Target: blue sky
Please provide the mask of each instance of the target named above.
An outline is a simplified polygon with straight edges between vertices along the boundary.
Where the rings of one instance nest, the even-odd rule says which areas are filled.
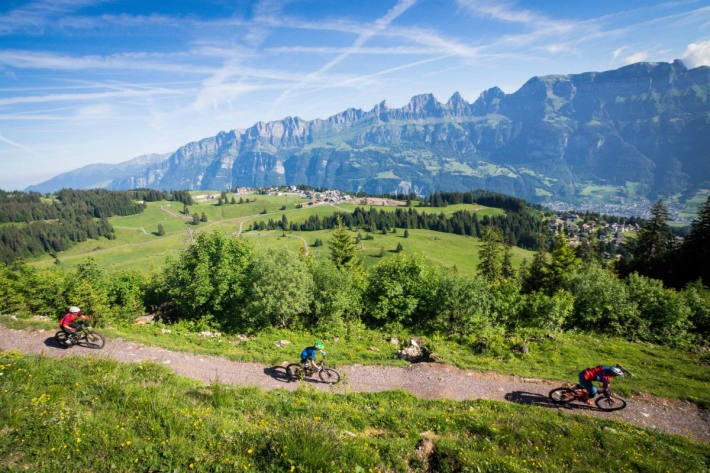
[[[412,95],[431,92],[444,102],[457,90],[470,102],[484,90],[496,85],[511,93],[533,76],[613,69],[637,61],[667,61],[681,57],[689,67],[710,64],[710,6],[704,1],[628,1],[400,0],[371,1],[311,0],[202,0],[198,1],[2,0],[0,4],[0,188],[15,189],[90,163],[123,161],[145,153],[173,151],[183,144],[227,130],[294,115],[307,119],[326,117],[350,107],[369,109],[382,99],[395,108],[404,105]]]

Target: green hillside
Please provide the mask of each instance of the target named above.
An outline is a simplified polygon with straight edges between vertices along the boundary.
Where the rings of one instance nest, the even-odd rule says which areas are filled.
[[[32,264],[42,268],[58,263],[65,268],[74,268],[87,257],[92,257],[103,268],[109,271],[127,270],[156,271],[168,257],[187,247],[191,241],[191,234],[217,229],[229,234],[238,233],[240,224],[244,222],[242,235],[258,246],[274,248],[281,247],[296,249],[303,246],[298,239],[290,237],[282,238],[282,231],[258,232],[245,231],[255,222],[281,219],[284,214],[292,222],[302,223],[311,216],[330,216],[337,212],[353,211],[357,204],[347,204],[295,207],[307,203],[307,199],[286,195],[280,196],[251,194],[244,196],[228,194],[238,202],[240,197],[251,202],[240,204],[217,205],[215,200],[198,199],[189,209],[191,215],[205,213],[209,222],[192,225],[190,215],[186,218],[172,215],[161,208],[170,210],[181,215],[184,205],[179,202],[162,201],[146,203],[146,209],[141,214],[109,218],[117,237],[111,240],[104,238],[82,242],[58,254],[56,259],[47,255],[33,259]],[[368,267],[380,260],[381,247],[385,250],[385,258],[393,255],[398,243],[402,244],[404,253],[420,253],[433,264],[446,267],[456,266],[463,274],[473,274],[478,263],[479,242],[476,238],[427,230],[409,230],[410,238],[402,238],[403,230],[398,228],[396,233],[374,234],[372,240],[364,241],[359,253]],[[481,216],[505,215],[503,210],[475,205],[460,204],[443,207],[415,207],[418,212],[451,214],[456,211],[469,210]],[[314,256],[327,256],[330,229],[311,232],[287,232],[291,235],[303,237],[312,245],[316,239],[322,240],[326,246],[312,249]],[[513,249],[513,264],[517,267],[524,259],[533,257],[531,252],[518,248]],[[395,211],[398,207],[377,205],[376,210]],[[162,236],[157,236],[159,223],[166,233]],[[193,192],[194,196],[204,195],[204,192]]]

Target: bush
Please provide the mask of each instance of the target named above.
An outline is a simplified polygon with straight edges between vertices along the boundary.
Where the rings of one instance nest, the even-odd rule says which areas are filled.
[[[574,311],[566,324],[566,328],[576,328],[615,335],[630,338],[639,337],[647,331],[646,324],[641,318],[636,304],[630,297],[627,286],[620,281],[607,269],[596,263],[592,263],[572,274],[565,284],[566,288],[574,297]]]
[[[423,328],[447,334],[464,335],[487,330],[491,325],[491,311],[492,307],[491,294],[487,283],[480,277],[465,278],[449,272],[440,271],[432,279],[434,283],[429,289],[429,293],[424,302],[420,314],[425,317],[419,322]]]
[[[562,328],[566,321],[573,311],[575,298],[568,291],[561,289],[549,296],[543,292],[537,291],[527,295],[518,317],[518,325],[524,327],[533,327],[548,330],[558,330]]]
[[[216,231],[211,233],[201,233],[196,236],[195,242],[176,258],[168,261],[165,266],[164,275],[167,299],[177,311],[180,318],[197,319],[204,315],[212,315],[218,323],[229,326],[237,323],[240,317],[246,280],[252,264],[252,247],[241,240],[229,237]]]
[[[0,313],[13,313],[19,310],[23,304],[23,299],[16,287],[16,282],[10,277],[10,273],[4,265],[0,265]]]
[[[143,315],[146,310],[144,302],[148,285],[148,279],[142,274],[137,272],[123,271],[109,276],[107,282],[107,292],[108,300],[111,306],[111,317],[113,321],[133,322],[137,316]]]
[[[363,313],[363,297],[365,274],[357,268],[350,270],[338,270],[330,260],[321,259],[316,262],[312,262],[310,269],[314,284],[313,299],[308,320],[311,325],[317,326],[331,333],[338,333],[342,331],[344,322],[355,320]]]
[[[640,334],[643,338],[661,343],[669,343],[678,345],[688,340],[688,335],[687,331],[690,326],[690,319],[691,311],[684,297],[673,289],[664,289],[662,281],[648,278],[633,272],[627,279],[627,283],[631,300],[637,304],[641,315],[648,325],[648,334]]]
[[[380,262],[373,267],[369,275],[366,293],[366,303],[371,322],[376,325],[382,325],[390,323],[408,325],[416,325],[417,319],[417,310],[421,309],[420,304],[427,296],[430,286],[431,270],[419,256],[408,256],[399,254],[391,258]]]
[[[688,284],[682,292],[686,302],[691,311],[690,320],[694,330],[698,335],[706,340],[710,340],[710,290],[703,285],[701,280]]]
[[[306,314],[313,300],[313,279],[303,259],[292,253],[285,250],[263,252],[256,256],[250,274],[245,308],[241,318],[243,328],[257,330],[266,326],[289,327],[297,317]]]

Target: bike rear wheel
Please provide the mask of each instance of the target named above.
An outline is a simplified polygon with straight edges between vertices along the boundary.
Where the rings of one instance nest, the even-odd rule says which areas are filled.
[[[305,374],[303,369],[301,365],[296,363],[294,363],[287,366],[286,370],[287,376],[290,381],[298,381],[303,379]]]
[[[59,330],[55,335],[55,338],[60,346],[67,348],[71,346],[72,344],[70,340],[68,334],[63,331]]]
[[[339,373],[335,370],[330,368],[324,368],[319,372],[319,376],[322,381],[328,384],[336,384],[340,381],[341,377]]]
[[[97,332],[89,330],[85,333],[84,338],[82,345],[88,348],[99,349],[103,348],[105,344],[105,340],[104,336]]]
[[[618,397],[614,396],[612,402],[612,398],[604,396],[598,396],[595,402],[596,406],[601,410],[609,412],[614,411],[620,410],[626,407],[627,404],[625,400]]]
[[[548,395],[549,398],[556,403],[561,404],[567,404],[574,400],[577,396],[576,392],[574,389],[563,387],[551,390]]]

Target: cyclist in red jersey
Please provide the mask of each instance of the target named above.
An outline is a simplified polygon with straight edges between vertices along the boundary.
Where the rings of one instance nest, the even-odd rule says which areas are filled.
[[[68,334],[72,334],[81,329],[83,324],[89,320],[88,316],[81,314],[80,310],[77,306],[72,306],[67,314],[61,319],[60,323],[60,327],[64,332]]]
[[[596,395],[597,391],[592,382],[593,381],[603,382],[603,390],[608,390],[610,383],[611,377],[620,376],[624,376],[624,373],[619,365],[608,367],[603,365],[599,365],[593,368],[588,368],[580,372],[578,377],[580,385],[586,390],[586,398],[582,399],[589,405],[593,405],[592,400]]]

